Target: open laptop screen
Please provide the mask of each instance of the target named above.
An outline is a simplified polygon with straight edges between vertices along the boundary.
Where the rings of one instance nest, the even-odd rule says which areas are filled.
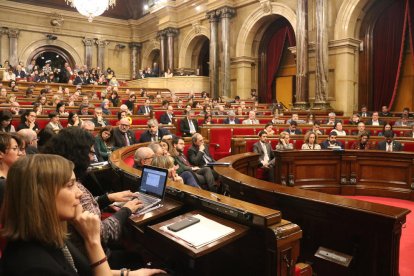
[[[168,170],[159,168],[157,167],[145,166],[142,168],[141,183],[139,190],[142,193],[148,194],[162,199],[164,196],[167,181],[168,177]]]

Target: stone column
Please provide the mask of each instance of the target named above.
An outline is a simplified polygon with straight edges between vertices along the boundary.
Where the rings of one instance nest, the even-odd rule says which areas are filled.
[[[329,57],[328,38],[327,18],[328,14],[328,2],[324,0],[316,0],[316,71],[315,80],[316,84],[315,95],[315,100],[314,104],[313,109],[332,109],[328,101],[329,87],[329,65],[328,61]]]
[[[172,28],[168,28],[165,30],[167,37],[167,43],[168,47],[167,51],[168,53],[167,60],[166,69],[170,68],[173,71],[175,67],[174,66],[174,38],[178,33],[179,32],[178,29]]]
[[[159,67],[159,76],[163,76],[162,75],[166,70],[166,33],[164,30],[158,32],[158,36],[160,41],[160,63],[158,67]]]
[[[222,47],[223,51],[222,64],[223,72],[222,89],[221,94],[230,98],[231,94],[231,82],[230,51],[230,20],[235,14],[235,9],[228,7],[224,7],[218,10],[221,16],[222,38]]]
[[[85,46],[85,64],[87,65],[88,69],[92,68],[93,49],[93,47],[92,47],[95,41],[93,38],[86,38],[86,37],[82,40]]]
[[[132,42],[129,44],[129,46],[131,50],[131,79],[136,79],[140,68],[140,63],[141,55],[142,43]]]
[[[18,49],[17,45],[18,41],[18,37],[20,30],[16,29],[10,29],[8,30],[9,44],[9,64],[13,66],[19,65],[18,64],[18,58],[17,49]]]
[[[209,66],[210,88],[210,93],[211,97],[215,98],[219,96],[219,82],[218,59],[218,17],[215,10],[207,13],[207,17],[210,23],[210,38],[209,61]]]
[[[297,49],[296,62],[297,71],[296,80],[296,100],[293,107],[295,109],[309,109],[309,99],[308,66],[308,4],[308,0],[297,0],[297,15],[296,38],[297,43],[296,47]]]
[[[97,66],[100,67],[104,72],[105,68],[105,49],[108,44],[109,46],[109,41],[103,40],[96,40],[96,44],[98,45],[98,49]]]

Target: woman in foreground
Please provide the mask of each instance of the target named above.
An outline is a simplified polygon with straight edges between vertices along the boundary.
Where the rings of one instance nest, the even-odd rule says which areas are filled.
[[[19,160],[9,169],[6,191],[0,220],[3,227],[1,231],[2,236],[8,239],[8,243],[4,252],[0,269],[0,275],[103,275],[120,275],[121,271],[111,271],[101,244],[100,231],[100,220],[98,216],[83,210],[79,200],[83,192],[78,188],[75,176],[73,163],[60,156],[37,154]],[[67,223],[71,223],[82,236],[87,253],[87,259],[67,240]],[[122,270],[123,275],[150,275],[164,272],[160,270],[143,269],[135,271]]]

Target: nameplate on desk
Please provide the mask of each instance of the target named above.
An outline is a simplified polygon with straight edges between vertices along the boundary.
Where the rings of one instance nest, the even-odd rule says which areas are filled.
[[[200,220],[199,222],[176,232],[169,230],[168,227],[171,224],[160,227],[160,230],[164,231],[170,235],[179,239],[185,242],[190,246],[197,249],[214,242],[236,231],[234,229],[207,218],[199,214],[197,214],[192,217]]]

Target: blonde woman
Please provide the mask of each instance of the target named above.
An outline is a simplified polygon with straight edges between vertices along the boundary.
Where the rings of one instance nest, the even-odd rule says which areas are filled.
[[[303,142],[301,150],[320,150],[321,148],[317,141],[318,138],[315,132],[310,131],[308,132],[307,132],[304,139],[304,144]]]
[[[276,150],[289,150],[293,149],[293,145],[294,144],[290,143],[290,136],[288,132],[284,131],[280,133],[279,137],[279,141],[276,147]]]

